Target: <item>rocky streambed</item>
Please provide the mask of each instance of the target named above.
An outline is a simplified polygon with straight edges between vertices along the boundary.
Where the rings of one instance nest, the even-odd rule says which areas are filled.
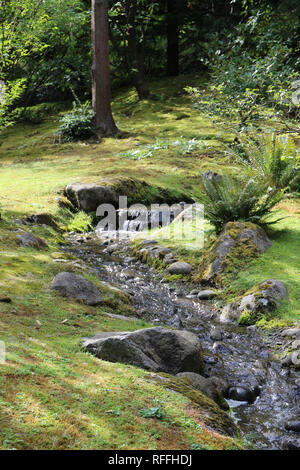
[[[229,412],[237,423],[246,439],[256,447],[263,449],[300,449],[299,419],[300,409],[300,372],[288,367],[284,367],[276,357],[279,350],[287,347],[287,342],[280,331],[269,333],[258,330],[255,326],[243,327],[220,322],[220,313],[218,308],[212,301],[199,299],[195,287],[188,282],[167,283],[162,274],[133,256],[129,242],[115,243],[108,232],[101,241],[93,233],[82,236],[71,234],[64,249],[82,260],[87,268],[97,275],[101,281],[121,290],[130,296],[132,304],[138,313],[139,318],[149,321],[155,325],[170,326],[194,332],[200,339],[204,352],[204,377],[217,377],[223,385],[223,392],[230,407]]]

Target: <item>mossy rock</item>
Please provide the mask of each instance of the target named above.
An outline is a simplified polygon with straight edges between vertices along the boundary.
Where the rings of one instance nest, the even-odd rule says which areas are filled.
[[[195,276],[195,280],[219,287],[224,285],[227,277],[236,273],[246,261],[256,257],[267,250],[272,244],[262,228],[250,222],[228,222],[220,235],[207,252],[202,259]]]
[[[200,419],[207,427],[224,435],[228,435],[233,437],[238,434],[238,429],[230,416],[223,410],[210,398],[205,395],[200,391],[191,386],[187,381],[164,373],[159,373],[159,375],[153,374],[149,378],[165,388],[180,393],[191,400],[193,406],[198,410]]]
[[[102,204],[111,204],[119,208],[119,196],[127,196],[127,203],[128,207],[134,204],[142,204],[146,206],[153,204],[174,204],[183,201],[187,203],[195,202],[190,197],[180,191],[168,189],[146,183],[145,181],[132,179],[112,179],[106,180],[101,180],[96,183],[73,183],[66,186],[64,190],[64,195],[71,203],[75,208],[80,209],[86,212],[91,212],[96,211],[97,207]]]
[[[249,289],[244,295],[238,297],[230,304],[223,309],[220,319],[223,322],[228,322],[238,320],[239,325],[251,325],[264,318],[271,319],[276,309],[280,306],[281,302],[287,295],[287,290],[284,284],[279,279],[269,279]]]

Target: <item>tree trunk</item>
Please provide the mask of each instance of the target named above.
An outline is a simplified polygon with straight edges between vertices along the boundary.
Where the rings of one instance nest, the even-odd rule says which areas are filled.
[[[95,125],[100,134],[107,135],[119,132],[116,126],[112,115],[111,108],[110,72],[109,57],[109,35],[108,12],[108,0],[92,0],[92,41],[93,55],[92,78],[92,104],[95,115]]]
[[[143,55],[142,50],[140,52],[137,45],[136,25],[135,25],[137,5],[136,6],[136,1],[129,0],[126,5],[126,13],[128,24],[129,31],[128,32],[128,48],[132,79],[134,85],[137,91],[140,100],[149,99],[150,95],[150,92],[146,83],[144,73]]]
[[[167,16],[167,76],[177,76],[179,73],[179,37],[178,14],[176,0],[167,0],[167,7],[168,11]]]

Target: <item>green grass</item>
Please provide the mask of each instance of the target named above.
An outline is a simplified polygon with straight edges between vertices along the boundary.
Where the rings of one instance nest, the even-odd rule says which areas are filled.
[[[189,399],[182,395],[174,393],[148,379],[149,373],[134,367],[101,361],[80,350],[81,337],[101,331],[132,331],[149,326],[144,320],[121,320],[108,317],[105,312],[111,312],[128,315],[138,315],[124,295],[101,284],[99,280],[84,270],[58,261],[65,258],[70,264],[74,260],[72,256],[66,256],[58,250],[63,238],[53,230],[42,227],[27,229],[47,240],[49,247],[41,251],[18,247],[15,240],[15,227],[10,220],[17,215],[4,212],[4,220],[0,220],[0,254],[1,258],[0,291],[12,299],[10,304],[0,302],[0,339],[6,344],[6,363],[0,366],[0,449],[189,449],[194,441],[215,448],[241,448],[241,443],[208,430],[203,423],[201,415]],[[99,307],[90,307],[62,298],[48,289],[55,274],[66,269],[83,274],[97,284],[104,297],[104,304]],[[145,415],[145,410],[156,408],[158,401],[162,417]]]

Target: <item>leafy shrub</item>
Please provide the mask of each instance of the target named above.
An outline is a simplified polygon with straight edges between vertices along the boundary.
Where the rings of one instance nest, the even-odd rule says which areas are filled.
[[[96,136],[96,129],[92,126],[92,122],[94,115],[93,111],[91,109],[89,102],[82,104],[74,101],[72,111],[65,114],[60,121],[60,126],[56,134],[61,138],[66,141],[81,140],[87,139],[91,137]]]
[[[244,19],[234,28],[217,33],[210,38],[207,64],[210,69],[210,85],[204,90],[187,86],[186,90],[192,97],[196,107],[210,116],[217,122],[223,125],[229,121],[230,125],[240,131],[246,131],[254,126],[257,118],[267,119],[271,116],[282,121],[286,126],[286,119],[296,120],[299,115],[300,109],[293,97],[296,93],[295,88],[299,88],[299,55],[295,54],[295,44],[299,41],[298,37],[299,23],[297,15],[292,15],[288,23],[283,20],[284,13],[269,3],[267,8],[263,1],[258,8],[252,3],[251,11],[247,11],[250,2],[244,2]],[[299,126],[295,128],[300,132]]]

